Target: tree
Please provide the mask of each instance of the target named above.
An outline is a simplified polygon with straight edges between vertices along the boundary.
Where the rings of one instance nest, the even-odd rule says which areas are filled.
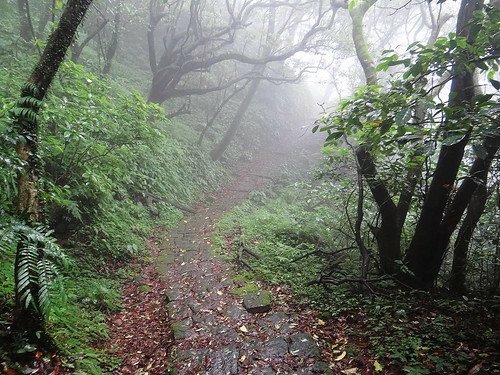
[[[36,227],[41,220],[39,196],[40,164],[40,156],[38,152],[38,128],[37,115],[53,79],[69,48],[75,36],[77,28],[93,0],[69,0],[65,7],[57,27],[49,38],[43,53],[23,88],[17,106],[13,111],[15,127],[19,135],[19,140],[16,146],[17,153],[22,162],[23,167],[18,173],[18,199],[17,210],[19,217],[27,222],[29,226]],[[17,248],[15,264],[16,297],[15,324],[18,330],[26,330],[32,335],[43,329],[43,306],[47,291],[42,288],[36,276],[36,268],[44,258],[44,249],[40,247],[34,254],[32,248],[28,248],[26,241],[20,241]],[[39,259],[32,259],[35,255]]]
[[[213,9],[207,9],[207,5],[204,1],[194,0],[189,2],[176,1],[166,5],[157,0],[151,0],[148,34],[149,62],[153,77],[149,98],[152,102],[161,103],[173,98],[204,94],[225,89],[242,80],[261,77],[254,71],[230,78],[216,85],[208,84],[204,87],[188,87],[186,80],[190,75],[210,72],[217,66],[226,62],[237,62],[249,65],[262,65],[272,62],[283,61],[310,47],[310,40],[319,33],[329,29],[333,22],[334,14],[330,6],[321,1],[288,3],[284,2],[259,2],[247,0],[239,4],[227,2],[221,10],[215,4]],[[249,52],[255,52],[259,49],[250,36],[242,36],[243,31],[248,31],[252,23],[258,24],[255,19],[257,13],[270,7],[281,9],[287,9],[289,13],[309,14],[309,17],[295,17],[286,15],[281,34],[282,39],[300,24],[302,34],[292,46],[275,48],[276,52],[264,57],[252,57]],[[156,42],[156,35],[163,19],[166,19],[162,44]],[[214,16],[220,12],[224,12],[229,20],[227,23],[220,23],[220,19],[225,17]],[[157,50],[160,45],[164,49],[159,58]],[[216,17],[215,21],[209,17]]]
[[[494,94],[484,95],[476,92],[473,76],[476,69],[488,76],[495,88],[500,84],[493,79],[494,73],[498,68],[494,60],[498,57],[498,42],[493,31],[498,23],[499,11],[491,7],[484,7],[482,1],[462,0],[455,33],[430,45],[415,44],[410,48],[410,58],[400,58],[395,54],[386,55],[377,69],[382,71],[390,66],[405,65],[406,69],[399,80],[393,80],[387,89],[370,86],[361,90],[354,99],[343,103],[338,114],[330,118],[331,123],[324,127],[330,134],[327,142],[331,142],[345,134],[350,134],[357,129],[361,132],[356,156],[363,176],[379,209],[382,224],[371,228],[376,237],[382,272],[397,274],[400,280],[414,287],[427,289],[432,288],[439,272],[450,241],[466,209],[478,187],[486,184],[486,177],[499,147],[500,135],[498,131],[498,105],[491,99]],[[408,212],[413,206],[416,225],[407,244],[402,239]],[[450,81],[451,85],[448,102],[444,103],[434,99],[433,91]],[[414,183],[424,180],[421,205],[416,199]],[[384,175],[390,172],[408,176],[391,184]],[[465,158],[463,154],[473,146],[477,150],[475,159]],[[459,171],[468,168],[469,172],[458,180]],[[439,152],[436,159],[432,155],[437,146]],[[423,162],[428,167],[421,175]],[[407,245],[404,258],[400,255]],[[399,203],[394,202],[395,196],[399,196]]]
[[[31,41],[33,37],[31,21],[30,17],[29,4],[28,0],[17,0],[18,15],[19,19],[20,27],[20,36],[24,41],[29,42]]]
[[[222,156],[234,137],[254,97],[257,92],[262,79],[258,78],[251,81],[249,88],[227,130],[218,144],[214,147],[210,153],[212,160],[219,160]],[[269,18],[266,36],[266,42],[262,48],[262,60],[272,55],[272,42],[278,37],[275,35],[276,29],[276,15],[275,0],[270,2]],[[266,64],[256,64],[253,70],[259,77],[263,76],[266,68]],[[331,5],[332,17],[334,17],[339,9],[344,6],[341,2],[333,2]],[[301,70],[297,77],[287,80],[291,82],[297,81],[300,77],[308,68]],[[290,26],[286,22],[278,29],[278,35],[284,29]],[[285,78],[282,82],[287,82]]]

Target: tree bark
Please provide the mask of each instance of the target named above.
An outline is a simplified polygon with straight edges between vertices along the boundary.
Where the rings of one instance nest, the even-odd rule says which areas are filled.
[[[451,293],[458,295],[462,295],[466,293],[466,288],[465,284],[466,276],[466,272],[468,261],[468,253],[472,236],[476,226],[484,210],[488,197],[486,185],[480,185],[476,190],[468,206],[466,215],[458,233],[454,246],[453,253],[453,261],[449,284]]]
[[[216,161],[220,159],[234,137],[257,91],[261,81],[260,79],[252,81],[244,99],[241,103],[229,127],[221,141],[218,144],[210,153],[212,160]],[[269,17],[266,38],[266,43],[263,47],[262,52],[263,57],[269,56],[271,52],[270,39],[274,34],[275,30],[276,14],[276,10],[274,7],[270,7],[269,12]],[[254,71],[260,74],[263,74],[266,68],[266,64],[254,66]],[[274,4],[274,0],[271,0],[270,4]]]
[[[367,85],[371,85],[375,84],[377,80],[377,76],[375,68],[375,64],[364,35],[363,20],[366,13],[369,9],[377,0],[363,0],[353,8],[349,9],[349,11],[353,25],[352,32],[352,36],[357,56],[364,73]]]
[[[449,236],[443,236],[440,232],[444,213],[456,180],[457,174],[463,158],[465,148],[469,141],[470,133],[470,128],[465,134],[463,139],[457,143],[450,146],[442,145],[433,178],[429,187],[415,231],[406,255],[406,264],[414,276],[411,284],[418,288],[428,289],[432,287],[440,269],[443,258],[443,250],[436,245],[444,243],[448,244]],[[456,107],[470,103],[474,95],[474,88],[473,71],[456,63],[455,67],[456,75],[452,82],[450,93],[449,106]],[[469,44],[473,42],[468,33],[469,23],[473,16],[473,12],[482,8],[483,0],[462,0],[457,22],[457,35],[468,36]],[[448,120],[460,120],[449,118]]]
[[[56,73],[74,37],[78,27],[92,1],[93,0],[69,0],[62,15],[58,26],[51,35],[41,57],[24,87],[21,93],[21,98],[18,103],[18,109],[15,113],[14,123],[22,140],[15,146],[20,159],[24,161],[24,167],[18,174],[18,197],[17,208],[19,217],[32,225],[40,221],[40,207],[38,194],[40,173],[39,167],[38,140],[38,125],[36,115],[39,111],[39,103],[43,100]],[[16,287],[15,327],[29,331],[33,333],[41,328],[42,321],[40,316],[30,308],[26,308]],[[16,254],[15,269],[15,278],[18,282],[19,263],[22,257],[21,253],[23,244],[19,243]]]
[[[109,20],[105,19],[96,27],[98,28],[95,29],[87,35],[87,37],[83,40],[81,44],[77,44],[76,41],[72,44],[71,49],[71,59],[74,63],[78,63],[79,58],[83,50],[94,37],[101,32],[101,30],[105,27]]]
[[[365,179],[379,208],[381,217],[381,225],[377,228],[371,228],[377,241],[381,271],[388,274],[396,274],[398,270],[395,262],[401,258],[401,252],[400,243],[401,233],[404,221],[400,220],[398,210],[391,197],[389,192],[382,181],[377,177],[377,172],[373,158],[364,145],[357,147],[356,156],[361,173]]]

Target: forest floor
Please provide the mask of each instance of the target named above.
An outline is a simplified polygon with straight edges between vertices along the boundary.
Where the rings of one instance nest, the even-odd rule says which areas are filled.
[[[245,281],[238,278],[236,265],[213,251],[211,240],[216,224],[223,214],[247,198],[250,193],[272,186],[273,180],[287,169],[295,171],[310,171],[313,149],[297,142],[294,146],[277,146],[238,166],[234,181],[196,206],[196,213],[187,215],[179,226],[168,231],[159,228],[148,244],[155,262],[146,266],[141,275],[123,288],[123,310],[110,318],[111,334],[110,342],[124,359],[121,366],[116,370],[116,374],[212,374],[216,375],[243,374],[327,374],[330,370],[326,362],[333,363],[336,350],[322,350],[318,340],[323,335],[324,323],[313,310],[298,306],[285,287],[271,287],[261,284],[259,290],[245,290]],[[244,298],[268,296],[269,291],[272,299],[270,312],[249,313],[242,304]],[[338,326],[337,341],[342,339],[342,329]],[[335,357],[342,357],[345,353],[338,352]],[[337,373],[341,368],[340,363],[335,369]]]

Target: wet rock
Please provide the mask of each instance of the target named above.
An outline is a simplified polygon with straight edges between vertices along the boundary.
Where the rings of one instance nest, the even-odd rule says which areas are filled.
[[[180,295],[180,293],[179,289],[175,288],[173,288],[165,293],[165,299],[167,303],[174,301],[178,299]]]
[[[264,348],[260,352],[264,359],[271,359],[277,357],[281,357],[285,356],[288,352],[288,343],[285,338],[281,337],[277,337],[269,340],[264,344]]]
[[[263,313],[267,312],[271,310],[272,296],[271,292],[265,291],[260,291],[258,292],[250,293],[243,296],[243,305],[247,311],[254,314],[257,313]]]
[[[299,333],[290,336],[291,343],[289,348],[290,354],[297,356],[302,356],[319,357],[319,349],[312,337],[308,334],[304,333]]]
[[[327,363],[321,361],[317,361],[313,366],[312,369],[315,374],[329,375],[333,375],[333,372],[329,367]]]
[[[214,352],[211,357],[211,364],[206,374],[209,375],[233,375],[238,374],[238,368],[239,350],[232,346],[230,346]]]
[[[299,375],[313,375],[318,374],[311,369],[313,368],[309,368],[309,367],[307,368],[301,368],[296,370],[296,372],[294,372],[294,374]]]
[[[202,305],[194,303],[190,302],[192,303],[188,303],[188,306],[190,310],[194,313],[199,313],[201,308],[200,306]]]
[[[288,315],[280,311],[272,314],[266,317],[264,320],[272,324],[281,324],[288,321],[289,317]]]
[[[234,305],[224,310],[224,315],[234,320],[240,320],[244,319],[248,317],[248,313],[243,309],[240,306]]]
[[[174,337],[176,340],[185,338],[193,334],[193,331],[191,330],[192,320],[189,318],[178,322],[174,322],[171,326]]]
[[[192,316],[194,317],[192,317],[194,323],[196,323],[204,328],[207,328],[208,326],[215,325],[217,322],[216,316],[205,314],[200,313]]]
[[[191,364],[187,367],[196,368],[202,365],[206,356],[208,352],[208,349],[190,349],[188,350],[182,350],[177,353],[177,358],[182,362]]]
[[[249,375],[274,375],[277,373],[269,366],[265,366],[267,367],[256,369],[254,369],[250,370]]]

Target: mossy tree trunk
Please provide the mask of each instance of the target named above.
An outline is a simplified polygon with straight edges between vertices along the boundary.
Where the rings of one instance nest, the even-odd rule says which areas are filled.
[[[39,194],[40,166],[40,158],[38,150],[39,142],[39,133],[37,117],[41,102],[45,97],[50,85],[64,58],[68,49],[72,42],[78,27],[93,0],[69,0],[65,7],[58,26],[50,36],[42,55],[22,90],[17,109],[14,113],[14,122],[21,139],[15,147],[19,157],[23,162],[23,168],[18,174],[18,194],[17,209],[19,217],[32,226],[41,221]],[[22,296],[16,287],[15,329],[33,334],[43,328],[41,315],[29,305],[25,306]],[[15,275],[16,283],[19,283],[18,274],[24,244],[20,242],[17,249],[15,265]]]

